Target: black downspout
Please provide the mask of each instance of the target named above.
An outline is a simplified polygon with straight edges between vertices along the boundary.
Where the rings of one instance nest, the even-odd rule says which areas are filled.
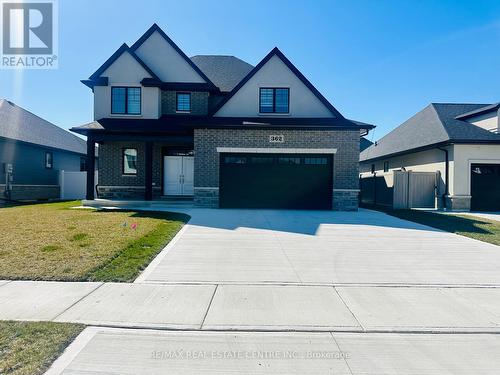
[[[446,207],[446,198],[449,194],[449,155],[448,150],[440,147],[437,148],[445,153],[445,193],[442,195],[443,205],[444,210]]]

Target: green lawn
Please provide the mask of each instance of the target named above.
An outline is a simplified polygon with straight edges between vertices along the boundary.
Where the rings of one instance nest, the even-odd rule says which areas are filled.
[[[80,209],[70,208],[81,204],[76,201],[15,206],[0,208],[0,228],[3,238],[0,244],[0,279],[60,280],[75,281],[132,281],[140,272],[172,238],[190,217],[184,214],[164,212],[139,212]]]
[[[376,208],[369,206],[368,208],[382,211],[399,218],[433,227],[445,231],[457,234],[493,244],[500,245],[500,222],[481,218],[457,214],[446,215],[416,210],[395,210],[383,208]]]
[[[83,329],[84,326],[77,324],[56,323],[48,322],[22,322],[0,321],[0,374],[13,375],[35,375],[42,374]]]

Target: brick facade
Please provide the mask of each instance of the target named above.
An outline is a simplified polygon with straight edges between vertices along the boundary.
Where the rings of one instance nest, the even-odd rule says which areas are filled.
[[[359,130],[308,130],[224,129],[195,129],[194,134],[194,151],[195,155],[194,176],[194,201],[197,206],[210,207],[218,207],[219,201],[219,155],[216,147],[303,148],[323,148],[338,149],[333,159],[333,198],[332,209],[337,210],[356,210],[358,206],[358,187]],[[126,199],[143,199],[145,188],[145,147],[144,142],[132,142],[107,142],[100,144],[99,151],[100,156],[98,194],[99,198]],[[162,181],[163,151],[166,144],[160,142],[153,145],[153,197],[158,199],[162,194]],[[137,168],[139,172],[134,176],[122,175],[122,152],[123,148],[136,148],[138,152]],[[274,134],[283,134],[285,143],[269,143],[269,136]]]
[[[188,114],[195,115],[207,115],[208,111],[208,100],[209,96],[208,92],[191,92],[191,112]],[[176,109],[176,91],[162,91],[161,96],[161,104],[162,114],[167,115],[177,114]]]
[[[338,152],[334,155],[333,188],[333,209],[340,210],[356,210],[358,206],[359,172],[359,130],[283,130],[243,129],[239,130],[231,129],[196,129],[194,133],[195,164],[194,171],[195,201],[198,205],[209,206],[218,206],[219,168],[219,155],[216,147],[288,148],[335,148]],[[284,134],[284,143],[276,144],[269,144],[269,136],[275,134]]]
[[[145,142],[106,142],[99,145],[99,171],[98,198],[115,199],[144,199],[145,185]],[[154,144],[153,149],[153,198],[159,198],[162,194],[161,188],[163,184],[162,180],[163,150],[169,144],[165,143],[159,142]],[[123,175],[123,160],[122,151],[126,148],[134,148],[138,150],[137,163],[137,175]]]

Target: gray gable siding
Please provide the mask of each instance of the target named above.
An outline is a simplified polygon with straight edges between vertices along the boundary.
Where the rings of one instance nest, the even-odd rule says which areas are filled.
[[[13,185],[58,185],[58,174],[59,170],[72,171],[80,171],[80,161],[81,155],[73,153],[14,141],[5,139],[0,139],[0,184],[5,184],[5,176],[3,163],[13,164]],[[45,169],[45,153],[48,151],[53,153],[53,169]]]

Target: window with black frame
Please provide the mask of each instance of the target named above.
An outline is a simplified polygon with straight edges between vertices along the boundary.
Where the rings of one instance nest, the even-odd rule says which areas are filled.
[[[177,93],[176,96],[176,111],[179,112],[190,112],[191,110],[191,94],[189,93]]]
[[[280,113],[284,114],[289,113],[289,88],[260,88],[259,97],[259,112],[263,114],[268,113]]]
[[[122,173],[125,175],[136,175],[137,173],[137,149],[131,148],[126,148],[124,149],[123,150],[123,169]]]
[[[111,114],[124,114],[137,115],[141,114],[141,87],[112,87],[111,92],[112,100],[111,107]]]

